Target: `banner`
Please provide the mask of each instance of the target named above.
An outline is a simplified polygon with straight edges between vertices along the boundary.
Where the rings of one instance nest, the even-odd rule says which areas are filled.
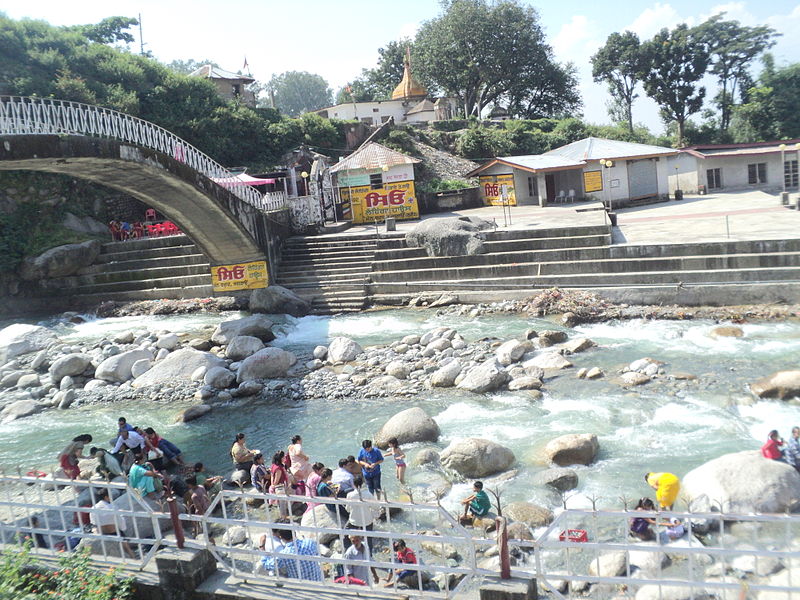
[[[602,170],[597,170],[595,171],[588,171],[583,173],[584,191],[587,193],[599,191],[603,190]]]
[[[239,290],[251,290],[267,287],[269,278],[266,261],[255,261],[240,264],[216,266],[211,268],[212,285],[215,292],[227,292]]]
[[[413,180],[394,183],[384,184],[381,188],[373,189],[369,186],[346,188],[340,188],[340,193],[343,200],[351,200],[353,224],[370,223],[375,220],[382,221],[387,217],[393,217],[397,219],[415,219],[419,217],[419,210]]]
[[[503,175],[497,175],[483,176],[479,177],[480,184],[485,204],[489,206],[500,206],[505,205],[512,206],[516,206],[516,201],[513,174],[505,174]],[[503,195],[503,186],[506,186],[506,191],[507,197],[504,201]]]

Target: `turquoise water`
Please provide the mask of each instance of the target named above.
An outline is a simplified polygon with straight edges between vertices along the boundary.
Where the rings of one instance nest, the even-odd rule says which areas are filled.
[[[473,436],[491,439],[512,448],[517,457],[519,473],[507,486],[506,500],[532,500],[553,505],[561,500],[532,485],[532,475],[545,467],[540,451],[549,440],[564,433],[591,432],[598,434],[601,447],[599,461],[589,467],[577,467],[581,484],[568,501],[571,507],[588,506],[590,496],[599,497],[602,506],[618,506],[620,496],[632,498],[648,492],[641,475],[648,471],[670,470],[680,475],[720,454],[759,447],[770,429],[777,428],[787,437],[791,426],[800,423],[800,407],[770,400],[740,406],[739,401],[748,398],[746,383],[777,370],[795,367],[800,343],[800,324],[788,322],[743,325],[745,337],[716,339],[709,334],[716,324],[708,321],[631,321],[586,325],[569,332],[571,336],[586,335],[600,346],[572,357],[576,368],[598,366],[605,370],[608,378],[596,381],[576,380],[573,368],[545,383],[543,400],[531,401],[525,393],[500,392],[481,396],[452,390],[432,391],[414,399],[322,400],[265,402],[233,407],[216,407],[210,415],[192,423],[176,424],[173,419],[187,404],[119,403],[48,412],[0,426],[0,464],[7,468],[48,468],[67,441],[79,433],[89,432],[102,444],[114,434],[117,417],[126,416],[130,422],[153,427],[184,450],[187,459],[204,461],[212,473],[229,471],[228,450],[237,431],[246,432],[249,446],[267,453],[286,447],[292,434],[302,434],[307,454],[331,466],[341,456],[357,453],[361,440],[372,436],[391,415],[410,406],[420,406],[436,419],[442,430],[441,449],[455,439]],[[512,316],[436,317],[429,311],[393,310],[338,317],[287,318],[279,323],[274,344],[306,355],[335,335],[348,335],[364,345],[387,344],[405,335],[444,325],[456,328],[468,341],[488,337],[508,339],[529,329],[561,328],[550,321]],[[130,328],[198,332],[236,314],[96,320],[79,325],[48,323],[67,341],[91,340]],[[630,390],[611,382],[615,370],[645,355],[666,362],[667,373],[688,372],[699,378],[682,388],[653,384]],[[467,484],[457,484],[444,503],[453,505],[467,491]],[[387,463],[383,479],[392,494],[397,489],[392,466]],[[430,477],[411,466],[407,475],[412,483],[426,481]],[[412,458],[418,448],[405,448]]]

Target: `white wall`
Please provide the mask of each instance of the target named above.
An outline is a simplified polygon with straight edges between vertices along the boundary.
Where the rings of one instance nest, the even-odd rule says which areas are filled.
[[[666,162],[666,169],[668,173],[668,194],[673,195],[676,189],[680,189],[685,193],[696,194],[698,189],[699,164],[704,161],[682,151],[680,154],[668,158]],[[703,184],[705,181],[705,172],[703,172]]]
[[[698,177],[701,183],[707,183],[706,170],[716,168],[721,168],[721,182],[723,190],[734,189],[782,189],[783,183],[783,171],[780,154],[773,154],[727,157],[708,157],[704,159],[698,160]],[[748,184],[748,164],[766,163],[766,184]],[[787,153],[786,158],[791,160],[795,156],[788,156],[795,153]]]
[[[327,114],[327,118],[331,118],[349,120],[359,120],[367,123],[371,125],[379,125],[383,122],[382,117],[394,117],[396,123],[402,122],[405,117],[405,113],[410,107],[404,106],[403,101],[397,100],[377,102],[346,103],[334,106],[326,109]]]

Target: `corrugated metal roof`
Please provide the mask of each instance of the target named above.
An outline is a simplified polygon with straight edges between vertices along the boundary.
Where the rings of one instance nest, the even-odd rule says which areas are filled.
[[[556,155],[578,161],[591,161],[603,159],[614,159],[644,157],[663,155],[674,155],[679,152],[673,149],[657,146],[591,137],[589,137],[552,150],[544,154],[544,156],[552,156]]]
[[[370,142],[349,156],[345,158],[332,167],[330,172],[333,173],[346,170],[367,169],[379,169],[385,166],[390,167],[403,164],[413,164],[421,162],[419,159],[415,159],[411,157],[374,142]]]
[[[564,169],[581,168],[587,164],[583,161],[576,161],[571,159],[558,156],[536,155],[523,155],[521,156],[499,157],[493,160],[487,162],[465,175],[465,177],[472,177],[497,164],[502,164],[516,168],[520,168],[532,172],[545,172]]]
[[[248,81],[254,81],[256,80],[252,77],[231,72],[222,69],[211,65],[204,65],[191,73],[190,76],[204,77],[208,78],[217,79],[241,80]]]
[[[406,113],[407,115],[430,111],[435,111],[434,103],[427,99],[424,99]]]
[[[741,147],[737,148],[725,147],[714,148],[712,147],[704,147],[700,149],[696,149],[692,148],[693,152],[703,157],[716,156],[714,157],[733,156],[744,156],[781,153],[780,143],[776,143],[772,145],[761,145],[753,147]],[[798,150],[794,144],[785,144],[784,153],[796,153]]]

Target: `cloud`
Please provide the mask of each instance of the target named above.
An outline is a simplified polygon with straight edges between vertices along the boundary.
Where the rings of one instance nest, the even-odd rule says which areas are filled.
[[[414,22],[401,25],[398,32],[397,39],[411,38],[411,39],[415,38],[420,26],[420,22]]]
[[[574,60],[585,58],[587,47],[596,48],[601,42],[595,39],[596,30],[589,25],[589,19],[583,15],[574,15],[571,20],[563,25],[552,41],[552,45],[556,55],[563,60]]]
[[[800,28],[800,3],[789,14],[783,15],[774,15],[767,18],[765,23],[783,35],[777,39],[775,47],[771,50],[779,64],[787,62],[796,62],[800,61],[800,41],[796,33]]]
[[[692,24],[693,19],[687,19],[680,17],[673,5],[656,2],[653,7],[646,8],[630,25],[624,28],[635,33],[642,39],[651,38],[664,27],[671,28],[680,23],[685,22]]]

